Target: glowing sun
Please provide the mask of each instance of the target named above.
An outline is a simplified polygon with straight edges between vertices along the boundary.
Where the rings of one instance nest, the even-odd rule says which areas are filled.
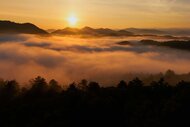
[[[78,21],[78,18],[76,16],[72,15],[70,16],[69,16],[67,20],[70,26],[76,26]]]

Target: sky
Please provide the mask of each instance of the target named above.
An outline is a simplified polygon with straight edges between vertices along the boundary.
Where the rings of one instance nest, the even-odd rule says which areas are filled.
[[[72,15],[76,17],[78,22],[75,27],[82,27],[86,26],[97,27],[120,28],[136,27],[141,28],[190,28],[190,6],[190,0],[0,0],[0,20],[9,20],[17,22],[30,22],[35,24],[45,29],[60,29],[69,26],[67,18]]]

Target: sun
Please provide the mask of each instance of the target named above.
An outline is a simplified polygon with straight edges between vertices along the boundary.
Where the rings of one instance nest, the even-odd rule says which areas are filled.
[[[70,15],[67,20],[70,26],[72,27],[77,25],[78,19],[75,15]]]

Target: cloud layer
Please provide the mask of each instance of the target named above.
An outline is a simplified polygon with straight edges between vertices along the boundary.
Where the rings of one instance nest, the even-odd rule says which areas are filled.
[[[140,38],[124,38],[120,39],[114,38],[87,38],[89,39],[81,38],[57,37],[44,37],[24,35],[0,35],[0,77],[7,79],[16,79],[21,82],[26,82],[30,79],[36,76],[40,75],[45,77],[48,79],[54,78],[62,83],[66,84],[73,81],[77,81],[85,78],[91,80],[99,81],[100,83],[109,85],[109,83],[113,82],[117,82],[125,77],[126,74],[131,73],[157,73],[165,71],[168,69],[172,69],[179,73],[185,73],[190,72],[189,63],[190,65],[190,53],[185,51],[171,49],[167,48],[159,47],[146,46],[140,45],[136,42]],[[135,44],[131,45],[121,46],[115,43],[124,40],[129,40]]]

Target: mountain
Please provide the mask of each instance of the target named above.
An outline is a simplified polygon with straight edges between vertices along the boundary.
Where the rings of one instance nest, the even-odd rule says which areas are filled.
[[[79,33],[79,29],[75,28],[65,27],[67,28],[57,30],[51,33],[51,34],[62,35],[75,35]]]
[[[132,28],[126,28],[128,29],[124,29],[126,30],[133,33],[137,35],[141,34],[142,35],[164,35],[179,36],[190,36],[190,28],[168,28],[162,29],[164,28],[160,29],[148,29]]]
[[[68,27],[66,28],[52,32],[52,34],[59,35],[76,35],[91,36],[129,36],[133,35],[133,33],[125,30],[119,30],[119,31],[106,28],[100,28],[96,29],[89,27],[85,27],[81,29],[75,28],[70,28]]]
[[[49,33],[51,33],[57,30],[58,29],[47,29],[46,31]]]
[[[29,23],[24,23],[22,24],[9,21],[0,21],[0,33],[5,34],[15,33],[16,34],[48,34],[45,30],[41,29],[33,24]]]
[[[148,29],[134,28],[130,28],[119,30],[114,30],[106,28],[100,28],[96,29],[89,27],[85,27],[81,29],[75,28],[66,27],[66,28],[58,30],[52,32],[52,34],[57,35],[62,35],[60,36],[69,35],[74,35],[91,36],[98,36],[96,37],[103,36],[124,36],[141,35],[149,35],[164,36],[168,38],[173,38],[173,36],[190,36],[190,29]]]
[[[176,36],[190,36],[190,28],[170,28],[166,29],[163,29],[164,32],[165,30],[168,34]]]
[[[173,48],[178,49],[190,51],[190,40],[179,40],[165,41],[161,42],[153,40],[141,40],[140,43],[144,45],[148,45],[163,46]]]
[[[126,28],[128,29],[124,29],[126,30],[133,33],[137,34],[148,35],[146,34],[155,35],[164,35],[168,33],[165,31],[154,29],[147,29],[133,28]]]

